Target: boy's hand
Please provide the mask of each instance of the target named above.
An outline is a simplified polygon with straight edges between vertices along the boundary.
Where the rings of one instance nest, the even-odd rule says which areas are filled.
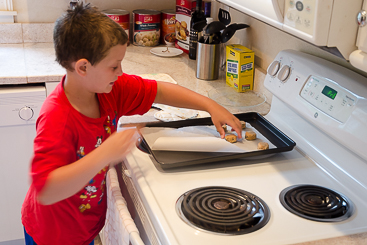
[[[207,97],[194,92],[188,89],[175,84],[164,82],[157,82],[157,94],[154,102],[178,107],[200,110],[206,111],[210,113],[213,122],[217,130],[220,134],[222,139],[226,136],[222,125],[226,124],[232,127],[232,128],[237,134],[239,139],[243,138],[242,137],[242,129],[240,121],[236,117],[223,107]]]
[[[239,139],[243,138],[242,137],[242,127],[239,119],[223,107],[219,105],[218,105],[209,112],[211,115],[213,123],[214,124],[222,139],[225,137],[225,132],[222,126],[226,124],[232,127],[232,129],[236,132]]]
[[[138,139],[139,139],[140,135],[136,127],[128,127],[125,129],[123,129],[119,132],[114,133],[97,148],[103,154],[104,154],[109,163],[116,164],[121,162],[131,149],[135,146]]]

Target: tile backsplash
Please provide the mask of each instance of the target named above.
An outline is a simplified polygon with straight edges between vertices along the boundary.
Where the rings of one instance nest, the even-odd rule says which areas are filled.
[[[19,43],[23,43],[22,23],[13,23],[11,24],[0,24],[0,43],[3,44]]]
[[[54,23],[18,23],[4,24],[0,23],[0,44],[28,43],[49,42],[53,42],[53,31]]]
[[[54,23],[24,23],[22,24],[23,36],[23,40],[25,43],[32,42],[37,42],[35,43],[42,42],[53,42],[53,33]]]

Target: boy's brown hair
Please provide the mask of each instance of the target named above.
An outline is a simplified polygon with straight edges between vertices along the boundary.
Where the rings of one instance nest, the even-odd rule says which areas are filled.
[[[73,9],[68,9],[66,13],[57,20],[55,24],[53,36],[56,55],[56,61],[62,66],[68,70],[74,71],[74,69],[71,65],[71,63],[80,59],[85,58],[93,65],[98,64],[102,59],[106,57],[110,48],[119,44],[123,45],[128,42],[128,37],[124,29],[110,18],[96,8],[88,4],[85,5],[81,2],[76,5]]]

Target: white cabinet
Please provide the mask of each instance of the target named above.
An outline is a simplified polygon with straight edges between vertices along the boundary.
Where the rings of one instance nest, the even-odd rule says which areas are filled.
[[[24,243],[23,226],[21,222],[21,208],[30,183],[29,172],[30,162],[33,152],[33,141],[36,135],[36,130],[35,123],[40,111],[42,104],[46,97],[46,91],[44,86],[18,86],[14,87],[0,86],[0,165],[1,169],[0,174],[0,186],[2,186],[0,208],[0,244],[10,244],[15,245]]]

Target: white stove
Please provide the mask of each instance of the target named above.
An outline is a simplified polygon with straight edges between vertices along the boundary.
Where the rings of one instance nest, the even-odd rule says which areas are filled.
[[[296,142],[297,146],[292,151],[274,154],[267,157],[249,160],[240,159],[183,168],[175,171],[161,171],[156,168],[149,155],[136,148],[127,156],[125,164],[126,168],[125,174],[129,175],[134,187],[128,186],[133,193],[133,198],[142,219],[152,244],[246,244],[292,244],[353,234],[367,231],[367,155],[366,147],[367,141],[367,82],[365,78],[344,68],[312,56],[294,51],[287,50],[279,53],[268,69],[268,74],[264,82],[266,87],[274,94],[269,114],[264,117]],[[251,232],[237,235],[222,233],[210,232],[187,223],[178,214],[176,203],[181,196],[191,190],[211,186],[239,189],[259,197],[268,207],[270,215],[263,226]],[[297,215],[287,209],[280,201],[282,191],[294,185],[312,185],[329,189],[347,199],[341,203],[348,207],[348,212],[341,218],[317,221]],[[310,200],[316,206],[322,202],[317,196]]]

